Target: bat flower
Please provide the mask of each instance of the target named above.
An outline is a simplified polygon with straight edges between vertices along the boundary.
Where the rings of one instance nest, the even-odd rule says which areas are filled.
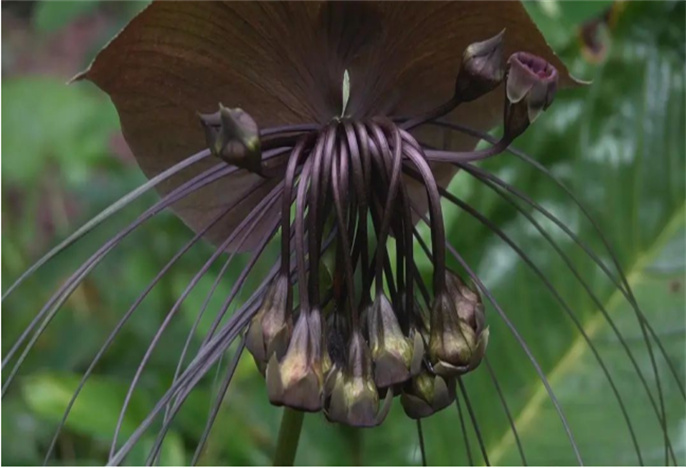
[[[152,2],[117,35],[76,80],[90,80],[110,96],[119,114],[124,136],[149,181],[95,218],[31,268],[6,294],[47,260],[146,191],[154,187],[162,198],[103,246],[64,283],[4,357],[3,363],[16,362],[4,382],[3,392],[43,329],[87,274],[128,235],[164,208],[171,208],[196,234],[165,266],[126,313],[85,374],[69,408],[98,361],[143,299],[184,253],[204,238],[216,248],[162,321],[131,382],[111,447],[108,463],[120,464],[146,431],[161,418],[163,423],[148,460],[155,462],[166,433],[188,394],[237,340],[239,344],[196,453],[196,461],[243,350],[247,347],[263,376],[271,403],[299,411],[324,412],[329,420],[353,426],[381,425],[396,395],[410,418],[421,419],[462,400],[469,405],[463,380],[485,360],[489,331],[482,295],[518,338],[518,333],[482,281],[447,238],[443,204],[451,204],[482,221],[493,233],[506,234],[446,188],[459,169],[496,190],[518,191],[473,163],[500,155],[551,104],[557,88],[576,84],[518,2]],[[196,353],[186,364],[187,342],[173,382],[150,414],[120,443],[122,418],[152,354],[188,294],[221,256],[228,258],[214,284],[219,284],[238,253],[247,260],[235,273],[231,291]],[[485,132],[502,124],[503,136],[495,141]],[[518,339],[536,369],[541,370],[522,339]],[[561,421],[567,427],[565,415],[556,404]],[[475,150],[480,139],[489,144]],[[448,253],[455,266],[448,270]]]

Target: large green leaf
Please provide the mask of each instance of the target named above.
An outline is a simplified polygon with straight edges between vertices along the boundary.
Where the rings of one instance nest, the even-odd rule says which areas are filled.
[[[652,323],[683,382],[685,361],[683,348],[684,294],[670,294],[668,285],[683,280],[684,252],[676,253],[678,276],[655,279],[648,274],[650,264],[670,241],[684,242],[684,150],[683,27],[683,4],[654,4],[630,3],[618,17],[607,62],[594,69],[569,52],[576,75],[594,80],[590,87],[561,93],[553,106],[518,143],[579,196],[614,247],[645,314]],[[638,460],[615,394],[581,333],[543,283],[508,246],[469,215],[452,210],[449,237],[493,293],[526,342],[549,380],[569,423],[584,461],[590,464],[638,464]],[[484,186],[462,173],[451,187],[508,234],[541,269],[584,329],[610,373],[628,412],[645,463],[664,463],[664,443],[657,418],[629,358],[598,307],[566,265],[528,221]],[[492,340],[487,354],[506,399],[530,464],[573,464],[577,461],[551,400],[518,343],[491,306],[488,312]],[[603,274],[565,234],[540,216],[536,216],[582,276],[627,342],[653,395],[657,395],[650,359],[632,308]],[[512,156],[503,156],[482,166],[522,190],[561,219],[611,266],[610,258],[599,237],[568,196],[544,176]],[[485,366],[464,379],[479,428],[492,463],[521,464],[510,426]],[[403,464],[420,462],[415,426],[396,404],[383,428],[363,431],[365,464]],[[430,464],[468,463],[456,410],[452,408],[423,422]],[[297,463],[329,463],[352,462],[343,433],[314,416],[305,421],[305,434]],[[685,404],[662,356],[657,358],[671,440],[678,461],[683,462],[682,428]],[[483,463],[476,437],[465,411],[472,456],[476,463]]]
[[[638,463],[636,453],[632,447],[626,423],[620,412],[615,396],[609,391],[606,378],[583,341],[577,339],[549,375],[553,388],[568,416],[583,455],[589,463],[609,465],[630,465]],[[656,248],[668,240],[673,241],[661,250],[673,250],[675,245],[683,249],[668,264],[654,262],[656,250],[648,252],[640,258],[630,272],[630,280],[639,301],[676,367],[683,383],[683,369],[684,301],[682,288],[684,283],[684,218],[682,210],[665,229],[656,243]],[[615,378],[628,411],[641,451],[644,463],[651,465],[665,464],[664,439],[653,409],[620,342],[599,314],[586,321],[585,326]],[[535,455],[537,463],[554,464],[567,462],[568,442],[556,435],[559,422],[557,415],[545,406],[546,393],[540,388],[529,400],[516,421],[520,434],[527,445],[527,451]],[[616,292],[607,299],[606,306],[644,371],[655,395],[655,380],[651,372],[649,355],[635,321],[633,311]],[[681,433],[686,406],[663,358],[659,358],[658,363],[667,414],[667,425],[677,460],[682,463],[685,444]],[[518,464],[519,458],[513,446],[514,439],[508,434],[492,447],[492,462],[500,464]],[[666,274],[656,270],[657,265],[661,271],[667,266]]]
[[[7,116],[1,127],[7,138],[3,142],[3,181],[11,185],[36,183],[38,178],[50,169],[52,164],[56,164],[62,170],[67,181],[74,185],[86,181],[91,169],[107,160],[109,139],[117,127],[117,120],[112,108],[106,105],[106,101],[90,87],[67,86],[58,80],[46,78],[3,79],[2,90],[5,97],[2,104],[3,113]]]
[[[78,434],[92,438],[96,444],[106,444],[111,441],[126,393],[129,384],[98,376],[93,376],[83,389],[80,396],[76,401],[65,424],[66,428]],[[44,420],[54,424],[59,423],[81,377],[77,375],[43,373],[34,375],[23,382],[22,391],[29,407]],[[138,393],[133,395],[129,409],[123,418],[120,437],[126,439],[152,408],[151,401],[142,394]],[[161,463],[167,465],[177,465],[185,463],[182,441],[178,433],[172,431],[167,436],[161,455]],[[128,461],[132,464],[143,464],[154,442],[154,436],[149,436],[132,454]]]
[[[99,1],[95,0],[82,0],[80,1],[65,1],[61,2],[55,1],[42,1],[37,3],[33,19],[35,28],[39,31],[46,33],[54,32],[66,26],[76,19],[91,13],[98,8]]]
[[[684,203],[684,116],[682,32],[678,21],[667,20],[683,16],[683,5],[630,4],[613,32],[613,44],[608,61],[593,73],[593,86],[561,95],[550,112],[521,144],[580,196],[615,247],[634,287],[640,290],[639,302],[656,329],[683,329],[683,295],[676,295],[673,303],[657,301],[646,286],[645,268],[673,236],[683,243]],[[510,248],[485,229],[473,227],[468,217],[461,215],[454,222],[453,239],[480,272],[532,350],[547,375],[575,434],[584,461],[591,464],[636,464],[638,460],[616,398],[603,371],[586,342],[562,308]],[[624,402],[646,463],[665,463],[658,422],[644,390],[628,358],[597,305],[527,220],[513,216],[508,205],[492,203],[486,189],[478,188],[469,199],[509,234],[530,256],[563,297],[605,362]],[[506,328],[492,310],[490,358],[514,416],[529,464],[566,464],[575,462],[571,447],[549,397]],[[642,336],[631,308],[578,248],[548,223],[542,223],[564,250],[619,327],[655,395],[656,387]],[[539,174],[512,160],[486,165],[563,219],[572,230],[598,250],[606,263],[609,259],[595,233],[566,195]],[[466,380],[492,463],[521,463],[510,429],[487,373],[482,370]],[[658,362],[676,457],[683,449],[679,429],[684,413],[684,402],[661,357]],[[683,383],[684,352],[679,340],[662,338]],[[448,434],[439,427],[436,436],[455,443],[457,434]],[[580,76],[589,76],[587,71],[575,65]],[[479,452],[472,435],[472,452]],[[449,450],[435,449],[447,457]],[[665,294],[665,283],[658,290]]]

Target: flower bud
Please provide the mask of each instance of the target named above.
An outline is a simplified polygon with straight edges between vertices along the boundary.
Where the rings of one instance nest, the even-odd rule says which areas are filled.
[[[557,89],[558,77],[557,70],[544,59],[525,52],[518,52],[511,55],[507,62],[508,73],[506,83],[506,89],[507,101],[505,111],[505,133],[511,139],[515,138],[525,131],[529,124],[533,123],[540,113],[548,108],[552,102]]]
[[[251,321],[246,337],[246,347],[253,357],[259,369],[263,373],[272,354],[276,354],[277,359],[281,359],[286,351],[292,330],[292,319],[290,311],[289,297],[290,287],[288,276],[279,274],[274,280],[266,292],[262,305]]]
[[[257,124],[248,113],[239,108],[227,108],[220,104],[220,110],[213,114],[200,114],[201,122],[205,130],[206,142],[212,154],[229,163],[255,172],[259,171],[261,166],[261,145],[259,137],[259,129]]]
[[[456,82],[456,94],[462,102],[468,102],[476,99],[496,88],[502,82],[504,75],[504,67],[502,57],[503,36],[505,31],[503,30],[495,36],[484,41],[470,44],[464,51],[461,65]]]
[[[463,374],[477,367],[484,355],[488,340],[489,332],[485,327],[484,307],[478,294],[467,287],[458,276],[446,270],[446,289],[435,297],[431,318],[431,326],[429,344],[429,356],[435,373],[444,376],[454,376]]]
[[[378,294],[367,318],[369,338],[372,358],[374,363],[374,381],[378,387],[387,387],[394,384],[403,382],[409,379],[413,358],[413,343],[403,334],[392,306],[384,294]]]
[[[266,372],[266,380],[269,398],[273,405],[283,405],[305,411],[317,411],[321,409],[323,397],[323,388],[321,318],[318,310],[301,311],[295,325],[291,339],[283,359],[278,360],[275,353],[271,355]]]
[[[330,396],[326,410],[326,415],[329,420],[359,427],[371,427],[379,424],[382,420],[379,416],[379,396],[372,377],[372,363],[369,349],[359,331],[353,331],[348,349],[348,356],[345,368],[336,366],[327,380],[327,385],[330,389]]]
[[[458,317],[468,323],[471,328],[478,334],[483,331],[485,324],[485,311],[483,303],[479,294],[471,288],[457,275],[447,270],[446,275],[447,291],[452,292],[455,301]]]
[[[424,370],[414,377],[406,385],[401,395],[401,403],[405,412],[410,418],[415,419],[425,418],[437,412],[451,404],[455,398],[455,382],[453,378],[445,377],[434,375]]]

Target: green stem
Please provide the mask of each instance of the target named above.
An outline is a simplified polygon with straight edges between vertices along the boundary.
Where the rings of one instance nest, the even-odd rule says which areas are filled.
[[[352,460],[353,466],[362,466],[362,444],[361,429],[357,428],[351,427],[349,433],[349,444]]]
[[[350,466],[363,466],[362,459],[362,429],[357,427],[353,427],[345,425],[340,425],[339,428],[341,436],[346,442],[347,451],[349,455],[349,460]]]
[[[288,408],[284,408],[284,411],[279,432],[278,440],[273,462],[273,466],[293,466],[294,461],[299,441],[304,414],[303,412]]]

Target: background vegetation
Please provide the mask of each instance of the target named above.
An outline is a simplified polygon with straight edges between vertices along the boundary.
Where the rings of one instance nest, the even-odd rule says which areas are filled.
[[[516,145],[535,156],[582,199],[615,247],[637,297],[684,382],[685,169],[684,2],[566,2],[526,3],[536,22],[576,75],[594,81],[591,87],[560,93],[554,105]],[[2,264],[3,290],[44,252],[100,210],[144,180],[120,134],[115,109],[103,94],[89,84],[64,85],[144,3],[39,1],[2,4]],[[126,242],[78,289],[39,342],[2,404],[2,464],[39,464],[77,381],[117,320],[164,263],[191,237],[188,229],[170,213],[162,213]],[[637,464],[627,428],[611,389],[579,331],[539,280],[504,243],[468,215],[453,209],[447,213],[451,239],[491,288],[537,356],[567,414],[587,464]],[[58,441],[56,464],[100,464],[105,461],[115,422],[130,380],[158,323],[211,250],[203,244],[194,249],[148,298],[96,369]],[[665,462],[658,422],[629,360],[597,305],[529,222],[485,187],[460,174],[452,187],[515,239],[556,286],[600,352],[627,406],[647,464]],[[487,354],[513,415],[529,464],[573,464],[572,450],[552,406],[527,359],[495,313],[488,311],[492,342]],[[243,357],[201,464],[266,464],[273,451],[281,410],[268,405],[263,383],[249,357]],[[321,415],[307,415],[297,464],[411,464],[420,462],[415,427],[396,402],[388,421],[379,429],[355,431],[328,424]],[[55,288],[106,238],[156,198],[152,194],[51,262],[2,305],[2,349],[5,353]],[[141,421],[172,379],[182,343],[214,278],[210,275],[189,298],[153,358],[124,421],[124,437]],[[647,353],[630,306],[564,233],[537,216],[588,282],[634,352],[651,388],[656,388]],[[563,191],[514,157],[504,156],[483,165],[541,202],[609,261],[598,236]],[[464,379],[492,463],[521,463],[507,418],[484,366]],[[189,463],[217,386],[210,375],[191,396],[165,441],[161,464]],[[467,463],[467,451],[454,407],[424,422],[429,464]],[[658,359],[671,439],[679,462],[686,462],[684,402],[664,360]],[[467,420],[467,435],[475,462],[482,463],[473,427]],[[142,464],[154,433],[126,461]],[[216,310],[232,285],[227,279],[211,304]],[[200,326],[193,344],[197,346],[208,327]]]

